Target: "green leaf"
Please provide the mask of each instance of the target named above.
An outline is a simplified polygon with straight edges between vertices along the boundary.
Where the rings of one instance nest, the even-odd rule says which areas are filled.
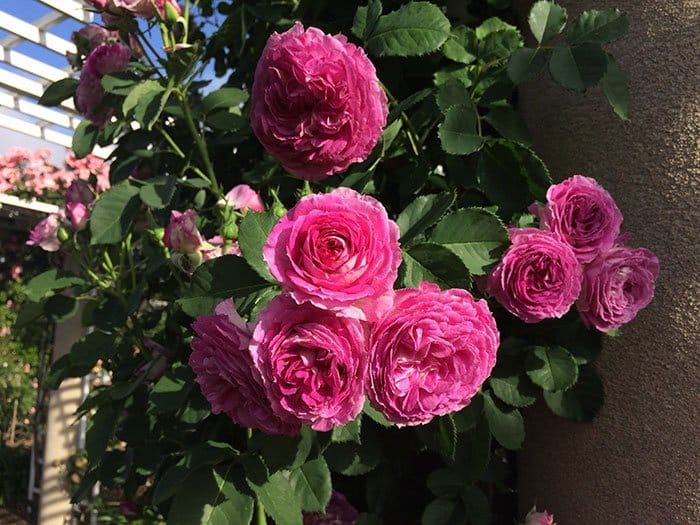
[[[508,409],[498,406],[497,402],[493,400],[489,392],[483,394],[484,400],[484,409],[491,433],[498,442],[505,448],[511,450],[516,450],[521,447],[525,437],[525,432],[523,418],[518,409]]]
[[[497,377],[493,374],[489,379],[489,383],[493,392],[500,400],[513,407],[522,408],[532,405],[537,399],[538,391],[527,377],[523,375],[510,375],[502,377]]]
[[[100,195],[92,211],[90,219],[91,245],[104,244],[114,244],[119,242],[124,238],[141,206],[138,188],[125,181],[112,187]]]
[[[95,366],[98,359],[106,360],[114,355],[117,350],[115,343],[115,335],[98,331],[94,331],[77,340],[71,348],[69,356],[72,366],[88,371]]]
[[[426,481],[426,486],[434,495],[439,497],[454,498],[458,496],[465,483],[464,479],[459,473],[452,469],[443,467],[431,472]]]
[[[354,16],[353,23],[351,27],[351,32],[359,39],[364,41],[365,39],[364,35],[366,27],[368,7],[366,6],[358,6]]]
[[[447,461],[454,460],[457,443],[457,433],[455,423],[450,414],[440,417],[436,417],[427,424],[415,427],[415,430],[420,439],[425,443],[427,447],[441,455]]]
[[[553,2],[545,0],[537,1],[532,7],[528,19],[529,26],[535,38],[540,44],[544,44],[560,33],[566,24],[567,20],[567,13],[565,9]]]
[[[142,125],[145,129],[150,130],[159,117],[165,106],[169,97],[171,90],[164,88],[157,80],[146,80],[132,89],[124,100],[122,108],[124,115],[128,117],[133,112],[135,120]]]
[[[463,432],[473,429],[479,422],[483,412],[483,400],[482,395],[478,394],[473,397],[468,405],[459,411],[452,414],[458,432]]]
[[[528,129],[525,123],[518,113],[511,106],[497,106],[492,108],[484,119],[499,133],[505,138],[518,142],[527,146],[531,145],[532,139]]]
[[[475,107],[471,104],[450,107],[445,113],[445,120],[439,127],[438,133],[443,150],[448,153],[456,155],[468,155],[480,149],[484,143],[484,139],[477,131],[478,114]]]
[[[452,30],[450,36],[443,45],[442,49],[443,53],[448,59],[467,65],[475,61],[476,57],[470,50],[476,52],[476,35],[473,29],[462,26],[458,26]]]
[[[381,15],[383,11],[383,7],[380,0],[368,0],[367,13],[365,20],[365,26],[361,38],[365,41],[369,38],[374,31]]]
[[[625,13],[617,9],[607,9],[605,10],[591,10],[585,11],[577,17],[567,31],[566,38],[567,42],[572,45],[576,45],[588,43],[595,44],[602,44],[612,42],[621,38],[626,34],[629,26],[629,21]]]
[[[141,187],[139,194],[143,203],[150,207],[157,209],[161,209],[165,207],[170,203],[175,192],[176,177],[168,175],[164,175],[152,178],[145,181],[145,185]]]
[[[132,72],[118,72],[102,76],[101,84],[104,90],[108,93],[122,96],[126,96],[140,83],[141,79]]]
[[[584,44],[574,47],[556,47],[549,62],[549,68],[552,78],[564,88],[574,91],[583,92],[587,88],[597,84],[603,77],[607,71],[608,63],[607,55],[598,44]]]
[[[26,286],[24,292],[29,300],[34,302],[38,302],[45,298],[49,293],[75,286],[81,286],[86,284],[85,280],[69,271],[58,269],[53,269],[44,272],[32,278]]]
[[[401,116],[401,113],[409,109],[423,100],[432,93],[432,89],[427,88],[413,93],[397,104],[389,113],[387,120],[387,125],[389,125]]]
[[[480,479],[490,461],[491,447],[491,433],[487,419],[484,417],[479,417],[477,425],[469,431],[458,434],[458,439],[454,462],[452,468],[459,473],[465,484],[472,483]]]
[[[264,506],[266,513],[274,520],[277,525],[303,525],[301,504],[290,486],[287,474],[282,470],[271,475],[267,480],[262,483],[248,479],[248,483],[251,488]]]
[[[242,220],[239,226],[239,235],[238,240],[241,251],[249,265],[262,277],[267,280],[273,282],[275,281],[270,272],[267,263],[263,257],[263,248],[273,228],[280,218],[270,211],[262,213],[257,213],[249,211]]]
[[[373,31],[366,40],[366,49],[371,53],[377,56],[418,56],[435,51],[446,41],[450,34],[450,22],[438,7],[428,2],[419,1],[408,3],[398,10],[380,17]]]
[[[332,490],[331,483],[331,476],[330,471],[323,457],[321,457],[304,464],[298,468],[288,473],[288,480],[292,491],[301,505],[302,511],[313,512],[323,512],[330,499]]]
[[[393,423],[389,422],[381,412],[372,407],[368,400],[366,400],[363,409],[363,413],[379,425],[387,428],[393,426]]]
[[[435,223],[441,218],[454,202],[456,196],[452,193],[443,193],[420,196],[405,208],[397,218],[396,222],[399,227],[401,236],[399,241],[403,244],[420,234]]]
[[[360,436],[362,417],[362,412],[357,418],[349,422],[342,426],[337,426],[332,429],[331,438],[333,442],[354,442],[360,444],[361,442],[361,434]]]
[[[609,103],[616,115],[621,119],[625,121],[629,119],[629,95],[626,76],[624,72],[612,56],[608,55],[608,67],[606,73],[601,81],[601,85]]]
[[[433,76],[433,82],[435,86],[440,86],[450,81],[455,80],[461,83],[466,87],[472,86],[472,80],[471,80],[468,66],[456,65],[451,65],[435,72]]]
[[[206,116],[206,123],[215,129],[227,131],[237,131],[244,127],[247,123],[246,118],[227,109],[214,111]]]
[[[73,78],[64,78],[53,83],[48,86],[38,101],[39,104],[45,106],[56,106],[74,95],[78,85],[78,80]]]
[[[186,297],[175,301],[186,314],[195,317],[206,313],[210,313],[221,300],[233,297],[236,298],[245,296],[269,287],[270,283],[262,279],[247,263],[243,258],[233,255],[225,255],[205,262],[196,269],[192,277],[190,288]]]
[[[472,104],[469,93],[463,83],[456,79],[448,79],[447,81],[439,85],[438,92],[436,96],[436,102],[444,115],[450,107],[464,105],[468,106]]]
[[[268,435],[261,432],[255,433],[250,443],[252,449],[258,452],[263,459],[270,472],[275,472],[282,469],[293,470],[302,465],[307,459],[312,448],[313,434],[309,427],[302,427],[300,434],[295,436],[277,435]]]
[[[188,366],[180,364],[176,364],[167,372],[162,376],[154,386],[150,396],[150,401],[156,413],[164,413],[176,411],[182,407],[190,391],[194,386],[194,374]]]
[[[551,55],[551,50],[538,48],[534,49],[525,47],[517,50],[511,57],[507,66],[507,72],[510,79],[517,85],[533,77],[538,74],[549,59]]]
[[[89,419],[88,426],[85,437],[85,448],[90,462],[94,465],[99,463],[113,434],[118,414],[115,406],[110,404],[100,406],[94,416]]]
[[[240,105],[245,103],[249,99],[249,94],[245,91],[241,89],[228,87],[224,87],[209,93],[202,101],[199,110],[203,113],[209,113],[217,110],[224,109],[234,108],[238,109]]]
[[[489,502],[483,491],[479,488],[473,485],[465,488],[461,495],[461,500],[465,508],[465,513],[469,518],[469,525],[491,525],[491,510]]]
[[[331,470],[349,476],[363,475],[372,470],[378,465],[381,460],[381,445],[376,434],[377,427],[373,425],[363,424],[361,431],[361,435],[362,445],[354,442],[331,443],[325,451],[324,455]]]
[[[481,275],[485,273],[488,266],[498,261],[500,256],[506,248],[509,239],[507,230],[498,217],[491,212],[480,208],[467,208],[453,212],[442,219],[437,225],[429,237],[430,242],[445,246],[457,255],[472,274]]]
[[[430,502],[424,509],[421,519],[421,525],[463,525],[467,522],[464,510],[455,500],[443,498],[437,498]]]
[[[544,399],[547,405],[554,414],[567,419],[580,422],[592,420],[604,404],[604,395],[603,384],[594,367],[588,365],[580,367],[577,383],[570,390],[552,392],[544,391]]]
[[[555,391],[566,390],[575,384],[578,377],[578,367],[574,358],[566,349],[558,346],[546,347],[538,346],[533,348],[526,361],[526,371],[532,382],[546,390],[551,391]]]
[[[424,243],[412,247],[403,253],[403,263],[400,269],[400,278],[404,287],[415,288],[419,286],[421,282],[426,281],[438,284],[442,289],[457,288],[468,289],[471,285],[470,273],[460,258],[448,248],[438,244],[430,243]]]
[[[484,62],[497,62],[508,58],[519,48],[523,45],[522,37],[519,31],[513,26],[496,17],[493,17],[486,20],[474,30],[479,41],[478,49],[479,59]]]
[[[75,154],[77,158],[83,158],[92,152],[97,142],[99,132],[99,128],[86,119],[81,121],[75,130],[72,139],[72,144],[71,148]]]

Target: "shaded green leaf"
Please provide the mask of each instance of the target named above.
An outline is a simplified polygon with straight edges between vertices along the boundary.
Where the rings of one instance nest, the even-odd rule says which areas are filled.
[[[594,367],[589,365],[580,367],[577,383],[570,390],[552,392],[544,391],[544,399],[547,405],[555,415],[575,421],[591,421],[602,407],[604,402],[604,395],[603,384]]]
[[[58,269],[53,269],[44,272],[32,278],[26,286],[24,292],[29,300],[34,302],[38,302],[45,298],[49,293],[75,286],[80,286],[86,284],[85,280],[69,271]]]
[[[502,401],[511,406],[519,408],[530,406],[537,400],[538,391],[527,377],[523,375],[508,375],[503,377],[499,377],[492,375],[489,379],[489,383],[494,394]]]
[[[92,152],[97,142],[99,132],[99,128],[93,124],[88,120],[86,119],[81,121],[79,125],[75,129],[72,139],[72,143],[71,147],[77,158],[83,158]]]
[[[266,512],[278,525],[302,525],[302,510],[300,502],[291,488],[286,474],[283,470],[273,474],[265,481],[261,483],[248,479],[248,484],[263,504]]]
[[[242,220],[239,226],[239,235],[238,240],[241,251],[249,265],[262,277],[267,280],[273,282],[275,281],[270,272],[267,263],[263,258],[263,248],[271,231],[279,219],[273,212],[269,212],[257,213],[249,211]]]
[[[445,113],[445,120],[439,127],[438,133],[443,150],[448,153],[456,155],[468,155],[480,149],[484,143],[484,139],[477,130],[477,124],[479,117],[475,107],[471,104],[450,107]]]
[[[154,386],[150,396],[150,401],[155,412],[160,413],[172,412],[182,408],[187,397],[194,384],[194,374],[189,366],[176,364],[160,378]]]
[[[464,84],[457,79],[448,79],[447,81],[439,85],[438,92],[436,96],[436,101],[441,111],[445,114],[450,107],[462,105],[470,105],[472,104],[469,93]]]
[[[64,78],[53,83],[48,86],[38,101],[39,104],[45,106],[56,106],[65,100],[72,97],[74,95],[78,85],[78,80],[73,78]]]
[[[567,31],[566,36],[567,42],[572,45],[585,44],[585,43],[600,44],[612,42],[621,38],[626,34],[629,26],[629,21],[625,13],[617,9],[608,9],[604,10],[589,10],[582,13],[576,18]]]
[[[438,284],[442,289],[457,288],[468,289],[471,285],[471,278],[468,270],[460,258],[448,248],[438,244],[430,243],[424,243],[412,247],[403,253],[403,263],[400,269],[399,274],[404,287],[414,288],[419,286],[421,282],[426,281]]]
[[[601,82],[602,87],[608,101],[613,110],[618,117],[623,120],[628,120],[629,116],[629,94],[626,76],[624,72],[612,56],[608,55],[608,68]]]
[[[434,224],[441,218],[454,202],[456,196],[452,193],[445,192],[437,194],[419,196],[401,212],[396,221],[399,227],[401,236],[399,240],[402,244],[410,240],[421,233]]]
[[[597,84],[604,76],[608,67],[607,55],[598,44],[583,44],[575,47],[558,47],[554,49],[549,64],[550,73],[553,79],[564,88],[574,91],[583,92],[587,88]]]
[[[521,447],[525,437],[525,432],[523,419],[521,413],[516,409],[509,409],[499,406],[498,402],[493,399],[488,391],[483,394],[484,400],[484,410],[489,426],[491,432],[495,439],[505,448],[511,450],[516,450]]]
[[[545,0],[540,0],[532,6],[528,19],[529,26],[535,38],[540,44],[544,44],[560,33],[566,24],[567,18],[567,13],[565,9],[553,2]]]
[[[533,77],[540,72],[551,56],[551,50],[536,48],[537,49],[523,47],[517,50],[511,57],[507,66],[507,72],[509,77],[515,84],[519,84]]]
[[[210,113],[217,110],[233,108],[238,109],[240,105],[245,103],[249,99],[249,94],[242,89],[229,87],[224,87],[209,93],[202,101],[199,110],[204,113]]]
[[[167,206],[170,202],[175,192],[176,178],[169,175],[155,177],[147,180],[145,185],[141,187],[139,194],[141,199],[146,205],[157,209],[161,209]]]
[[[532,142],[530,133],[525,123],[518,113],[511,106],[495,106],[486,114],[485,119],[493,128],[505,138],[530,146]]]
[[[566,390],[576,383],[578,376],[578,367],[574,358],[567,350],[561,347],[557,346],[546,347],[542,346],[532,347],[532,350],[526,361],[526,372],[532,382],[546,390],[551,391],[555,391]]]
[[[140,208],[139,189],[125,181],[112,187],[100,195],[92,211],[90,219],[91,244],[113,244],[119,242],[124,238]]]
[[[330,499],[332,490],[331,483],[331,475],[325,460],[321,457],[303,464],[298,468],[288,473],[288,479],[290,487],[300,504],[303,511],[312,512],[323,512]]]

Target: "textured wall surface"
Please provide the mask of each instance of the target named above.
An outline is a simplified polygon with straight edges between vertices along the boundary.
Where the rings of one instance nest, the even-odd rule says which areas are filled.
[[[526,447],[519,457],[520,507],[525,512],[534,501],[554,512],[559,525],[651,525],[700,523],[700,337],[700,240],[700,0],[561,0],[571,18],[587,8],[619,7],[628,13],[631,23],[630,34],[612,49],[629,78],[631,101],[631,122],[623,123],[614,116],[598,88],[583,97],[565,92],[543,75],[522,88],[522,111],[535,136],[535,150],[544,158],[556,180],[578,173],[594,176],[613,194],[625,217],[623,228],[634,233],[631,244],[653,249],[662,261],[655,302],[623,329],[623,338],[608,338],[598,365],[606,388],[606,405],[593,424],[572,424],[553,417],[540,405],[526,412],[527,432]],[[521,2],[525,14],[531,2]]]

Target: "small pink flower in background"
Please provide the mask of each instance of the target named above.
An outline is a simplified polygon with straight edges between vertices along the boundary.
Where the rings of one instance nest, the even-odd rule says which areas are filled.
[[[380,411],[387,419],[401,426],[426,424],[435,417],[459,410],[467,405],[490,374],[496,362],[496,354],[499,344],[499,333],[494,319],[485,300],[476,301],[470,293],[461,289],[442,290],[435,284],[425,282],[417,289],[403,289],[396,292],[393,309],[371,328],[369,348],[370,360],[367,394],[373,407]]]
[[[224,240],[222,236],[218,235],[207,240],[207,243],[203,245],[201,250],[204,262],[205,261],[219,257],[224,255],[223,250]],[[237,241],[232,241],[228,243],[226,250],[226,254],[240,256],[242,255],[239,245]]]
[[[343,494],[337,491],[333,491],[330,500],[323,513],[304,513],[303,521],[303,525],[355,525],[359,515],[358,511],[354,508]]]
[[[492,270],[487,279],[487,291],[503,306],[526,323],[535,323],[548,318],[558,318],[564,315],[576,301],[581,289],[582,269],[572,249],[553,233],[532,228],[510,229],[510,235],[512,243],[497,266]]]
[[[92,175],[97,179],[96,188],[97,192],[102,192],[110,187],[109,176],[109,165],[102,159],[91,153],[79,160],[71,150],[65,157],[66,166],[73,172],[74,176],[84,181],[88,181]]]
[[[81,74],[75,97],[78,110],[98,127],[103,128],[107,125],[113,113],[112,109],[102,106],[102,101],[105,94],[101,84],[102,77],[107,74],[126,71],[132,52],[128,47],[119,43],[100,45],[88,56]]]
[[[261,212],[266,211],[258,193],[248,185],[244,184],[240,184],[232,188],[225,196],[228,205],[235,210],[245,213],[247,210],[251,210],[255,212]]]
[[[8,336],[11,332],[10,328],[7,326],[2,326],[0,329],[0,337],[4,337]]]
[[[11,278],[14,280],[20,279],[19,278],[23,272],[23,266],[19,264],[13,264],[11,268]]]
[[[281,295],[271,300],[258,318],[250,345],[250,351],[254,362],[262,377],[264,388],[273,410],[281,419],[294,423],[307,423],[316,431],[330,431],[334,425],[343,425],[354,419],[363,407],[368,357],[365,339],[365,329],[358,320],[338,316],[326,310],[320,310],[309,304],[298,305],[287,296]]]
[[[30,415],[35,415],[36,413],[36,407],[32,406],[29,411]]]
[[[658,258],[649,250],[642,248],[637,249],[625,246],[616,246],[599,256],[584,268],[582,294],[576,306],[585,324],[605,332],[619,327],[635,318],[638,312],[649,304],[653,298],[660,267]]]
[[[236,312],[232,300],[227,300],[217,306],[213,315],[199,316],[192,325],[196,335],[191,342],[192,352],[189,362],[204,396],[211,405],[213,414],[224,413],[240,426],[255,428],[267,433],[292,435],[298,433],[300,425],[283,421],[274,414],[265,393],[260,375],[254,364],[248,349],[251,336],[250,329]]]
[[[109,4],[111,0],[84,0],[94,8],[98,9],[102,9],[106,8]]]
[[[31,366],[29,363],[25,363],[23,369],[24,373],[29,374],[31,371]]]
[[[79,202],[71,202],[66,204],[66,216],[70,221],[71,227],[74,232],[78,232],[83,230],[86,228],[90,215],[90,213],[86,205]]]
[[[124,516],[132,516],[138,514],[138,507],[134,501],[125,497],[121,497],[119,504],[119,512]]]
[[[350,164],[365,160],[376,144],[386,123],[388,111],[386,95],[379,85],[374,67],[362,49],[348,42],[344,35],[330,36],[313,27],[306,28],[298,21],[291,29],[281,34],[275,32],[269,38],[256,68],[251,99],[251,127],[263,146],[291,174],[304,179],[319,180],[347,169]]]
[[[556,525],[553,515],[549,514],[546,510],[542,512],[536,512],[534,508],[526,517],[525,525]]]
[[[547,204],[535,210],[540,218],[542,228],[551,231],[570,246],[582,264],[588,263],[601,253],[613,246],[620,232],[623,217],[611,195],[592,178],[576,175],[560,183],[551,186],[547,193]]]
[[[61,244],[57,236],[61,221],[59,215],[55,214],[51,214],[45,219],[39,222],[30,233],[29,239],[25,244],[32,246],[40,246],[44,251],[53,252],[60,250]]]
[[[196,214],[193,209],[189,209],[184,212],[172,210],[170,221],[165,230],[163,242],[170,249],[176,252],[187,254],[197,252],[203,244],[203,240],[196,226]]]
[[[320,308],[336,311],[341,315],[366,320],[374,320],[391,307],[394,283],[402,257],[398,241],[400,229],[388,216],[382,204],[372,197],[362,195],[348,188],[338,188],[330,193],[309,195],[303,198],[275,225],[263,249],[263,254],[272,274],[282,285],[285,291],[298,303],[309,302]]]

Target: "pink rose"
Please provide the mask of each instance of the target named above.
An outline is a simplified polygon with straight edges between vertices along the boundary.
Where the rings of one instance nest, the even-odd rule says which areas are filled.
[[[633,319],[639,311],[647,306],[653,298],[655,290],[655,284],[659,274],[659,259],[650,251],[643,248],[636,249],[625,246],[616,246],[601,255],[585,267],[583,277],[583,291],[577,304],[579,312],[585,324],[596,328],[601,331],[607,331],[619,327]]]
[[[58,214],[51,214],[45,219],[39,222],[30,233],[29,239],[25,244],[32,246],[40,246],[44,251],[53,252],[60,250],[61,244],[57,236],[60,225],[60,218]]]
[[[96,9],[103,9],[107,8],[110,2],[110,0],[85,0],[86,2]]]
[[[23,272],[23,266],[19,264],[15,264],[11,266],[11,278],[14,280],[20,279],[19,278]]]
[[[273,33],[268,40],[256,68],[251,101],[251,124],[253,131],[267,151],[280,162],[287,171],[302,179],[319,180],[346,169],[349,165],[366,159],[379,139],[388,114],[386,95],[379,86],[375,69],[363,50],[348,42],[344,35],[330,36],[313,27],[306,29],[298,22],[284,34]]]
[[[88,55],[99,46],[113,40],[118,38],[118,33],[106,29],[97,25],[89,25],[83,27],[79,30],[72,33],[71,39],[76,46],[79,55]]]
[[[499,344],[499,333],[494,319],[485,300],[476,301],[470,293],[461,289],[440,290],[436,284],[425,282],[417,289],[397,290],[393,309],[373,327],[370,336],[370,355],[368,396],[372,405],[389,420],[401,426],[426,424],[435,417],[454,412],[468,405],[490,373],[496,362],[496,354]]]
[[[282,295],[273,299],[259,316],[250,345],[250,351],[256,366],[260,372],[267,396],[275,413],[285,421],[309,424],[316,431],[328,431],[335,425],[343,425],[354,419],[362,410],[367,367],[367,354],[364,329],[361,323],[354,319],[340,317],[331,312],[320,310],[309,304],[298,305],[287,296]]]
[[[105,93],[101,85],[101,80],[104,75],[127,70],[132,51],[125,45],[119,43],[100,45],[88,56],[81,74],[75,97],[78,110],[98,127],[103,128],[107,125],[113,113],[112,109],[101,106]]]
[[[553,232],[571,247],[582,265],[589,262],[599,254],[613,246],[620,232],[623,217],[611,195],[593,179],[579,175],[575,175],[561,183],[551,186],[547,193],[547,203],[539,212],[542,228]]]
[[[372,320],[378,317],[391,306],[393,286],[402,257],[398,241],[399,227],[388,218],[386,211],[378,201],[347,188],[339,188],[328,194],[315,194],[304,197],[275,225],[262,252],[272,274],[297,303],[310,302],[319,308],[338,311],[341,315]]]
[[[554,521],[553,515],[549,514],[546,510],[542,512],[537,512],[533,509],[527,516],[525,525],[556,525]]]
[[[553,233],[532,228],[510,229],[511,244],[502,259],[487,277],[486,290],[502,305],[510,312],[527,323],[535,323],[544,319],[563,316],[575,302],[581,289],[582,270],[571,247],[563,242]]]
[[[154,4],[157,9],[160,16],[164,16],[165,10],[165,4],[169,4],[175,9],[178,14],[181,14],[181,9],[176,0],[112,0],[115,7],[122,8],[136,16],[148,19],[153,17],[155,15]]]
[[[303,525],[355,525],[359,515],[357,510],[352,506],[344,495],[334,490],[324,513],[304,513],[303,521]]]
[[[66,192],[65,201],[66,204],[72,203],[91,204],[94,200],[95,196],[89,184],[82,180],[76,179],[71,184]]]
[[[191,342],[192,352],[189,363],[195,374],[204,396],[211,405],[213,414],[224,413],[240,426],[258,429],[269,434],[285,434],[292,435],[299,432],[298,424],[284,422],[275,416],[266,397],[260,375],[254,365],[248,349],[251,334],[249,329],[236,311],[231,299],[218,304],[214,315],[200,316],[192,325],[196,335]]]
[[[165,229],[163,243],[171,250],[176,252],[188,254],[198,252],[203,243],[203,240],[196,226],[196,214],[193,209],[189,209],[184,212],[180,212],[175,210],[171,211],[171,216],[170,221]]]
[[[207,240],[207,243],[202,245],[202,250],[201,248],[202,256],[204,261],[220,257],[224,255],[223,250],[224,240],[222,236],[218,235]],[[239,245],[237,241],[230,241],[226,249],[226,254],[240,256],[242,255]]]
[[[239,184],[231,189],[225,196],[228,205],[234,209],[243,213],[250,209],[255,212],[264,212],[265,209],[258,193],[249,186],[245,184]]]
[[[71,202],[66,205],[66,215],[70,220],[71,228],[76,232],[81,231],[85,229],[90,216],[90,213],[86,205],[79,202]]]

